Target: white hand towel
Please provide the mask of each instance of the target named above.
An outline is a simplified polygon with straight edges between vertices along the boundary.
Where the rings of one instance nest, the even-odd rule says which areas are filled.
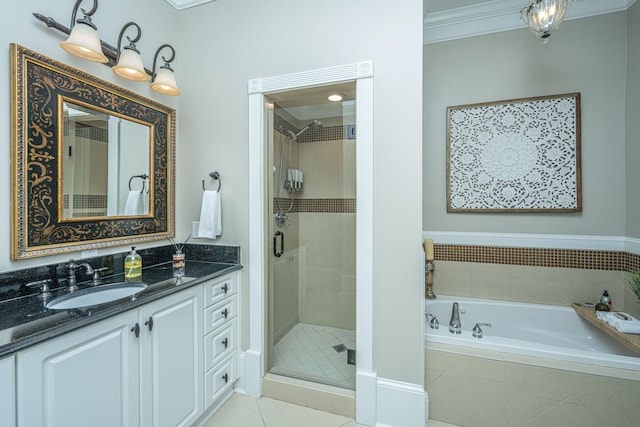
[[[203,195],[198,232],[198,237],[202,237],[214,239],[222,234],[221,215],[221,204],[219,192],[206,190]]]
[[[142,207],[141,212],[142,210],[142,215],[148,215],[149,213],[149,194],[148,192],[144,192],[142,195]]]
[[[628,314],[623,312],[603,312],[597,311],[596,315],[599,319],[603,321],[617,329],[618,331],[623,333],[640,334],[640,320],[639,320]]]
[[[124,211],[125,215],[143,215],[143,205],[144,205],[142,197],[144,195],[138,190],[133,190],[129,192]]]

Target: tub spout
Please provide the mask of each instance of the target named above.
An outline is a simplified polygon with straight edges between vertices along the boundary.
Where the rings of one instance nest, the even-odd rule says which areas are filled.
[[[451,317],[449,325],[449,331],[454,334],[461,334],[461,324],[459,316],[459,307],[457,302],[454,302],[453,304]]]

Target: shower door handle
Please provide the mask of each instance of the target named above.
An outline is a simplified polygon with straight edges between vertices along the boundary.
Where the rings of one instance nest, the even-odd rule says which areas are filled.
[[[284,252],[284,233],[281,231],[276,231],[273,238],[273,251],[275,256],[278,257],[282,256]],[[277,250],[277,242],[279,236],[280,238],[280,251]]]

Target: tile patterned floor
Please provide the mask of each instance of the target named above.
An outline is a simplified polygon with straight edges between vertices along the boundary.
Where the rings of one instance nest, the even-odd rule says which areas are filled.
[[[203,427],[357,427],[362,425],[356,423],[353,419],[343,416],[332,414],[293,404],[264,397],[257,399],[235,393],[225,403]]]
[[[293,404],[263,397],[258,399],[239,394],[233,394],[203,427],[365,427],[348,417],[332,414]],[[427,427],[458,427],[453,425],[430,420]]]
[[[315,380],[353,389],[355,385],[355,366],[347,364],[347,349],[355,349],[356,343],[355,331],[330,327],[298,323],[274,346],[273,354],[274,360],[274,372],[283,373],[300,373],[307,379]]]

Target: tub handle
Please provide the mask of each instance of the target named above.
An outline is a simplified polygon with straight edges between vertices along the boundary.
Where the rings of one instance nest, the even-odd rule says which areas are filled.
[[[432,317],[431,321],[429,323],[430,328],[435,330],[439,329],[439,323],[436,316],[433,314],[429,313],[425,313],[425,315],[427,318],[428,319],[430,315]]]
[[[491,323],[476,323],[472,331],[473,337],[480,338],[484,337],[483,336],[483,332],[481,328],[481,326],[485,326],[490,327],[492,326]]]

